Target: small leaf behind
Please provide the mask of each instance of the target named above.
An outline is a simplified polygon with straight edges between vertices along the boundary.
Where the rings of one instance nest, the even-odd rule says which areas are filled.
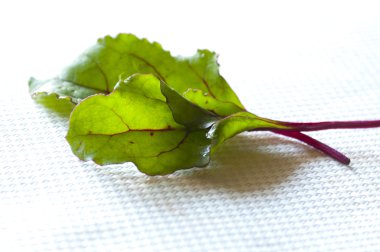
[[[72,101],[76,103],[88,96],[98,93],[111,93],[118,81],[120,75],[129,76],[138,73],[153,74],[181,95],[201,107],[223,116],[245,110],[238,98],[225,80],[219,73],[219,67],[216,54],[207,50],[198,50],[196,54],[190,57],[174,57],[167,51],[163,50],[160,44],[139,38],[131,34],[120,34],[115,37],[107,36],[98,40],[96,44],[83,53],[56,78],[45,82],[38,82],[38,88],[31,88],[31,92],[38,94],[42,92],[56,93],[58,97],[70,97]],[[189,97],[184,94],[194,88],[206,96]]]

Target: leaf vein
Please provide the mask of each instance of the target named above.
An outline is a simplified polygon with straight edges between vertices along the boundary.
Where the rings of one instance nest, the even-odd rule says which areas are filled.
[[[142,57],[134,53],[130,52],[127,54],[141,61],[148,66],[157,74],[159,78],[165,82],[166,82],[165,78],[163,76],[158,70],[155,66],[148,61]]]
[[[127,130],[119,132],[107,134],[108,133],[95,133],[91,132],[91,131],[85,134],[81,134],[75,135],[80,137],[93,136],[116,136],[124,134],[131,132],[157,132],[176,131],[183,131],[186,129],[181,129],[169,127],[168,128],[156,129],[144,128],[146,129],[130,129],[130,128]]]
[[[68,80],[60,77],[55,79],[65,82],[71,83],[80,87],[83,87],[91,89],[98,91],[98,92],[103,94],[107,94],[105,90],[97,88],[87,86],[83,84],[81,84],[72,80]]]
[[[113,108],[109,108],[110,110],[111,111],[119,118],[122,123],[126,126],[128,130],[130,129],[129,125],[126,123],[122,117],[122,116],[119,115]]]
[[[104,90],[108,93],[110,93],[110,89],[109,82],[108,78],[105,72],[100,65],[97,60],[96,60],[91,56],[87,53],[84,55],[91,60],[95,65],[98,69],[103,77],[105,82],[105,86],[106,90]]]
[[[189,62],[187,62],[187,65],[190,70],[200,79],[206,88],[208,92],[213,98],[217,99],[215,95],[213,93],[210,87],[208,82],[206,81],[204,77],[203,77],[193,68]]]
[[[179,141],[177,145],[172,148],[168,150],[159,152],[156,156],[158,157],[163,154],[171,152],[179,148],[180,148],[180,147],[185,141],[189,135],[190,133],[190,131],[186,131],[186,133],[183,138]]]

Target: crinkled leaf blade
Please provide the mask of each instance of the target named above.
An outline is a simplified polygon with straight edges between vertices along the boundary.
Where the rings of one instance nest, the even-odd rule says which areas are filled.
[[[145,39],[140,39],[131,34],[120,34],[114,38],[107,36],[101,39],[93,46],[84,52],[73,64],[69,66],[53,81],[55,87],[49,89],[53,91],[59,96],[70,96],[73,101],[78,101],[84,98],[82,87],[86,91],[90,90],[99,93],[110,93],[118,81],[120,75],[129,76],[138,73],[150,73],[155,75],[180,94],[183,95],[190,89],[201,90],[212,102],[206,106],[207,101],[200,98],[196,99],[192,102],[203,108],[216,112],[220,115],[227,115],[245,110],[243,106],[236,95],[224,79],[219,73],[219,68],[216,54],[207,50],[198,50],[194,56],[185,58],[181,57],[174,57],[168,52],[163,49],[160,44],[154,42],[152,43]],[[79,89],[79,92],[67,92],[66,87],[61,90],[56,86],[61,83],[65,85],[69,85],[70,88]],[[47,85],[51,85],[47,81]]]
[[[189,129],[173,120],[172,112],[166,102],[166,98],[161,92],[159,79],[152,75],[134,75],[125,81],[121,81],[110,95],[96,95],[83,100],[73,111],[70,120],[70,125],[67,139],[74,153],[82,160],[92,160],[101,165],[129,162],[135,163],[139,170],[149,175],[168,174],[180,169],[206,166],[209,161],[210,140],[206,136],[208,129]]]

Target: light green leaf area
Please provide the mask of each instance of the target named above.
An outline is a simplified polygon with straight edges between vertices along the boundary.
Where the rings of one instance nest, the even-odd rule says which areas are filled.
[[[217,100],[208,93],[203,92],[202,90],[196,89],[188,89],[183,95],[186,99],[192,103],[197,105],[203,108],[220,116],[228,116],[235,113],[243,111],[242,109],[235,104],[231,102],[224,102],[222,107],[221,104],[222,102]]]
[[[239,112],[224,118],[213,125],[208,133],[208,137],[212,140],[212,146],[211,153],[214,153],[217,148],[225,141],[230,138],[236,135],[245,131],[265,130],[276,129],[286,129],[288,127],[277,124],[273,121],[265,118],[260,117],[248,112]]]
[[[199,97],[192,102],[203,108],[211,110],[221,115],[227,115],[245,110],[243,106],[236,95],[224,79],[219,73],[219,67],[216,54],[207,50],[198,50],[194,56],[186,58],[182,57],[174,57],[167,51],[163,50],[160,44],[154,42],[152,43],[145,39],[141,39],[131,34],[120,34],[115,37],[107,36],[101,39],[93,46],[84,52],[73,64],[68,67],[56,78],[50,81],[46,82],[51,92],[55,92],[59,96],[70,96],[74,102],[83,99],[87,94],[102,93],[111,93],[118,81],[120,75],[127,76],[137,73],[150,73],[155,75],[180,94],[183,95],[190,89],[200,90],[203,94],[207,94],[207,102],[203,97]]]
[[[189,101],[203,108],[210,110],[219,115],[224,116],[238,112],[245,111],[244,107],[237,96],[219,72],[219,65],[217,61],[217,54],[208,50],[198,50],[196,54],[191,57],[179,59],[186,65],[187,64],[188,68],[183,68],[184,71],[183,76],[188,76],[182,79],[183,84],[179,84],[178,89],[174,84],[177,82],[173,81],[173,88],[183,96],[188,99],[184,94],[191,90],[199,90],[203,95]],[[195,74],[196,78],[192,78]],[[173,77],[177,77],[174,74]]]
[[[177,123],[174,118],[171,110],[161,90],[163,83],[153,75],[144,75],[138,74],[119,82],[114,91],[108,95],[96,95],[83,100],[72,112],[67,139],[74,153],[82,160],[92,160],[101,165],[129,162],[135,163],[139,170],[150,175],[161,175],[171,173],[177,170],[195,167],[201,167],[207,165],[209,161],[210,140],[206,136],[208,129],[194,127],[190,128]],[[188,108],[185,104],[183,108],[185,114]]]

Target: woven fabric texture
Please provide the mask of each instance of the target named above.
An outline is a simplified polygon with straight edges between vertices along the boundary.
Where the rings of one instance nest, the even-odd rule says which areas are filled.
[[[244,133],[226,142],[216,154],[208,168],[196,168],[161,177],[151,177],[141,174],[131,163],[101,167],[89,162],[82,162],[73,155],[64,137],[67,130],[67,117],[53,113],[31,100],[27,92],[27,78],[41,67],[50,68],[46,60],[53,57],[51,73],[59,66],[64,66],[64,52],[57,52],[61,60],[56,63],[50,47],[40,60],[36,57],[20,64],[22,52],[33,51],[32,45],[20,50],[22,44],[16,41],[12,48],[14,53],[4,50],[7,61],[2,61],[2,85],[7,87],[0,95],[0,229],[0,251],[254,251],[377,251],[380,246],[380,129],[334,130],[309,133],[314,137],[340,150],[353,160],[350,166],[342,165],[301,143],[268,133]],[[234,31],[245,38],[238,48],[231,48],[234,40],[218,43],[210,38],[204,46],[214,45],[220,54],[221,71],[249,110],[262,116],[279,120],[302,121],[380,119],[380,17],[349,30],[345,30],[341,38],[336,34],[330,39],[321,39],[322,46],[314,44],[299,49],[298,45],[306,43],[308,39],[298,42],[293,38],[285,38],[279,49],[261,49],[259,40],[257,46],[252,45],[255,35],[247,35],[247,30]],[[202,39],[195,39],[187,45],[186,50],[202,44]],[[95,40],[91,32],[83,38],[83,45]],[[84,49],[81,43],[71,51],[72,56]],[[163,36],[169,50],[175,39]],[[61,46],[72,43],[70,39],[63,39]],[[257,36],[264,36],[265,32],[257,29]],[[181,53],[181,46],[174,47],[177,53]],[[159,34],[152,33],[155,39],[160,40]],[[109,22],[101,31],[112,26]],[[79,44],[81,37],[75,36]]]

